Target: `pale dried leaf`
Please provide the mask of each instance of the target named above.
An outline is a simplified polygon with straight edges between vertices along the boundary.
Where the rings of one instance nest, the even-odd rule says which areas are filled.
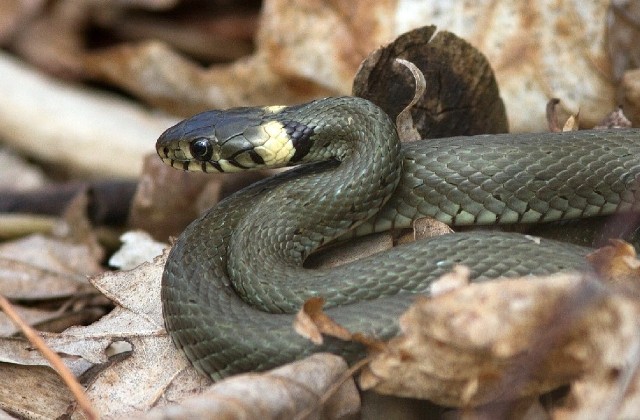
[[[40,187],[44,185],[46,181],[46,177],[42,169],[35,165],[27,162],[10,149],[4,147],[0,147],[0,189],[11,189],[15,191],[23,191]]]
[[[311,255],[305,262],[305,266],[309,268],[330,268],[352,262],[380,252],[393,248],[393,236],[388,232],[383,232],[360,237],[352,238],[347,241],[332,244]],[[347,240],[349,233],[344,236]]]
[[[119,236],[122,243],[121,248],[113,254],[109,260],[109,265],[122,270],[130,270],[145,262],[152,262],[153,259],[162,253],[164,249],[169,247],[168,244],[155,241],[150,235],[143,231],[129,231]]]
[[[445,274],[432,284],[430,288],[431,296],[436,296],[453,291],[469,284],[470,282],[470,270],[465,266],[456,265],[450,273]]]
[[[342,340],[350,340],[352,336],[350,332],[345,328],[338,324],[323,311],[324,299],[318,297],[308,299],[300,310],[296,315],[293,327],[297,333],[313,342],[314,344],[319,345],[323,343],[322,335],[326,335],[338,338]]]
[[[579,130],[579,111],[577,114],[569,116],[562,129],[562,132],[575,131]]]
[[[8,297],[18,299],[46,299],[69,296],[81,291],[88,291],[92,289],[87,282],[85,276],[97,273],[102,270],[88,246],[74,244],[62,240],[48,238],[37,234],[21,239],[0,244],[0,293]]]
[[[137,176],[141,170],[142,156],[153,151],[153,146],[158,135],[175,121],[152,113],[133,103],[111,95],[63,84],[36,72],[4,53],[0,53],[0,89],[3,93],[3,99],[0,103],[0,136],[6,144],[38,158],[72,170],[99,176]]]
[[[72,395],[54,370],[48,367],[9,365],[2,364],[0,378],[0,408],[20,418],[39,419],[48,419],[57,418],[68,410],[73,401]],[[4,418],[1,413],[0,418]]]
[[[340,357],[329,354],[315,354],[303,360],[260,374],[248,374],[238,375],[215,384],[202,394],[185,400],[178,406],[171,406],[152,410],[142,418],[148,419],[175,418],[201,418],[205,419],[230,418],[262,419],[277,418],[296,418],[303,413],[310,419],[343,419],[354,415],[359,411],[360,399],[353,379],[349,377],[326,402],[321,403],[325,393],[330,392],[347,371],[347,365]],[[307,413],[309,407],[316,408]]]
[[[413,107],[421,98],[423,96],[426,89],[426,82],[423,73],[412,62],[397,57],[394,62],[406,67],[409,71],[410,70],[415,80],[415,90],[414,95],[410,103],[400,112],[396,118],[396,125],[399,137],[403,141],[407,142],[420,140],[422,137],[414,125],[411,111]]]
[[[454,232],[452,228],[445,223],[429,217],[423,217],[413,221],[411,230],[406,232],[401,232],[395,240],[396,245],[414,242],[418,240],[429,238],[436,236],[452,233]]]
[[[26,323],[32,326],[46,321],[50,321],[59,318],[60,314],[56,311],[47,310],[22,306],[14,304],[14,308],[21,318],[25,320]],[[0,337],[7,337],[19,331],[10,319],[2,312],[0,312]]]
[[[296,315],[293,325],[294,330],[303,337],[306,338],[316,345],[321,345],[323,342],[323,338],[320,329],[314,320],[312,315],[308,313],[310,301],[309,299]]]

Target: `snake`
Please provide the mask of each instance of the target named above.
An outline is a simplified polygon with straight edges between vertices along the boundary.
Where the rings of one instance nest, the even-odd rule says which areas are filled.
[[[327,98],[292,106],[245,107],[207,111],[184,120],[167,129],[157,140],[156,150],[163,162],[179,170],[221,173],[290,166],[294,167],[251,185],[220,201],[186,228],[171,247],[161,280],[161,296],[164,324],[172,340],[198,371],[216,381],[235,373],[266,370],[320,351],[335,352],[354,362],[366,350],[359,344],[328,337],[319,346],[298,335],[292,327],[295,314],[309,298],[323,297],[326,314],[348,329],[386,340],[398,334],[398,318],[419,294],[428,294],[434,281],[460,264],[469,267],[471,282],[589,269],[585,257],[590,248],[508,232],[458,232],[421,240],[332,268],[305,268],[304,261],[313,251],[350,232],[362,234],[409,227],[417,219],[427,217],[455,226],[544,223],[639,211],[640,205],[640,130],[630,129],[576,131],[560,133],[494,134],[433,139],[401,144],[393,121],[382,109],[365,99],[347,96]]]

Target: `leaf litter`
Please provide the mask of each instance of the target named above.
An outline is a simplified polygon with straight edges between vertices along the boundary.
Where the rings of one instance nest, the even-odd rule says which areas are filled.
[[[454,354],[462,355],[462,363],[479,362],[467,369],[442,363],[450,371],[434,380],[446,382],[431,399],[442,402],[455,397],[459,398],[454,406],[468,407],[513,398],[522,402],[522,396],[537,395],[560,384],[573,383],[569,396],[578,404],[553,407],[559,415],[573,415],[572,409],[602,410],[606,413],[632,413],[628,407],[635,397],[631,392],[635,379],[633,337],[626,337],[631,344],[629,350],[622,341],[608,354],[603,355],[602,342],[618,339],[616,327],[629,327],[631,320],[622,318],[637,315],[635,306],[625,295],[601,285],[597,279],[582,276],[552,277],[532,280],[516,279],[485,285],[468,285],[462,269],[441,281],[437,296],[418,300],[413,315],[405,315],[404,328],[424,335],[430,348],[401,347],[401,351],[394,350],[394,341],[385,344],[373,341],[374,361],[366,368],[369,373],[363,373],[360,383],[396,395],[427,395],[435,385],[416,378],[429,363],[429,358],[422,366],[416,358],[424,352],[429,357],[438,347],[447,347]],[[202,402],[193,402],[196,411],[180,411],[191,405],[159,409],[203,389],[209,382],[199,377],[172,345],[162,325],[158,285],[166,255],[126,272],[100,274],[91,278],[91,284],[116,304],[115,310],[88,326],[77,326],[58,334],[42,334],[49,344],[84,382],[90,397],[101,414],[107,417],[127,416],[157,407],[149,414],[161,416],[171,413],[212,413]],[[57,417],[63,409],[74,417],[82,416],[76,409],[68,410],[72,400],[46,362],[21,340],[11,338],[1,342],[6,351],[0,365],[4,378],[17,378],[20,371],[52,385],[44,400],[19,409],[4,394],[0,407],[8,407],[29,417]],[[299,411],[282,411],[282,404],[295,406],[301,399],[290,388],[305,388],[310,379],[303,376],[296,385],[288,385],[282,390],[283,396],[271,411],[261,409],[260,399],[281,381],[281,373],[276,370],[276,376],[266,380],[265,388],[259,388],[250,380],[263,381],[262,375],[252,374],[236,379],[242,386],[229,386],[240,391],[236,394],[221,392],[208,399],[223,400],[229,414],[249,413],[253,416],[269,417],[283,412],[290,416]],[[526,352],[519,334],[531,342],[544,344],[532,362],[522,358]],[[570,304],[553,307],[543,305],[536,299],[547,299],[554,302],[587,302],[586,308],[577,308]],[[606,359],[607,366],[589,368],[584,361],[585,354]],[[247,389],[267,389],[245,406],[239,407]],[[580,326],[586,333],[587,343],[572,335],[568,324]],[[537,373],[538,365],[520,376],[512,371],[524,370],[514,360],[527,367],[538,361],[547,369]],[[301,363],[303,370],[310,369],[310,363],[332,364],[321,355]],[[602,399],[588,400],[599,384],[608,384]],[[473,305],[491,303],[498,312],[492,315]],[[333,375],[317,392],[321,394],[333,386],[338,376]],[[624,284],[631,288],[638,276],[632,272],[626,274]],[[526,311],[544,312],[542,319],[526,320]],[[555,356],[568,358],[570,363],[554,365]],[[633,266],[634,257],[624,253],[623,263]],[[416,369],[413,373],[402,364],[396,366],[394,357]],[[585,320],[592,309],[605,315]],[[452,320],[461,329],[453,331],[445,324]],[[631,369],[623,370],[619,360],[630,361]],[[531,287],[532,296],[525,296],[520,288]],[[604,322],[611,316],[616,316],[617,325]],[[85,251],[89,256],[96,250],[89,243]],[[514,330],[512,324],[529,332],[531,336]],[[601,338],[589,328],[602,327]],[[24,387],[26,394],[34,388],[34,381]],[[563,352],[562,347],[567,342],[574,345]],[[456,381],[465,386],[447,387]],[[615,310],[610,307],[609,299],[617,305]],[[439,302],[442,306],[428,304],[433,300]],[[509,301],[510,292],[518,299]],[[392,363],[391,374],[385,363]],[[581,288],[586,289],[586,295],[580,295]],[[618,268],[605,271],[619,273]],[[458,303],[452,296],[462,297]],[[541,377],[550,372],[552,377]],[[397,341],[406,345],[399,336]],[[597,406],[587,405],[599,401]],[[70,290],[67,295],[78,293]]]

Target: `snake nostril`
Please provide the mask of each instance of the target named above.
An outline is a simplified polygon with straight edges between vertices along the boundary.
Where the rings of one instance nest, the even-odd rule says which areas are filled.
[[[163,153],[165,157],[168,157],[169,153],[169,149],[168,146],[164,146],[163,149]]]

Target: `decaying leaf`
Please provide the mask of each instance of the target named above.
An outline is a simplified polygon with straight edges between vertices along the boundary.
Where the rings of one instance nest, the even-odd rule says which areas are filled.
[[[413,227],[409,232],[401,232],[396,239],[396,244],[400,244],[413,242],[417,240],[424,239],[445,234],[452,233],[453,229],[446,224],[430,217],[425,217],[414,220]]]
[[[550,132],[557,132],[561,131],[559,125],[557,109],[557,105],[560,103],[560,99],[556,98],[552,98],[547,102],[545,114],[546,115],[547,125]]]
[[[219,176],[194,172],[177,171],[161,162],[156,153],[145,156],[139,183],[131,207],[129,219],[129,228],[145,230],[158,240],[167,241],[170,236],[176,236],[192,221],[205,211],[227,195],[266,176],[270,172],[264,171],[255,171],[236,174],[224,174]]]
[[[7,419],[24,418],[34,418],[47,419],[56,418],[66,411],[73,401],[71,393],[64,385],[55,371],[49,367],[41,366],[24,366],[13,364],[1,363],[0,368],[0,408],[17,417],[6,417]],[[6,419],[0,415],[0,419]]]
[[[629,119],[636,122],[636,127],[640,118],[640,69],[634,69],[626,72],[624,75],[620,85],[620,94],[622,102],[627,114],[629,115]]]
[[[640,4],[633,0],[617,0],[611,2],[607,12],[606,25],[607,35],[606,42],[606,46],[611,59],[611,64],[614,80],[619,81],[627,70],[631,70],[640,66],[640,53],[637,46],[640,41]]]
[[[200,395],[185,400],[178,406],[170,406],[152,410],[141,418],[147,419],[182,418],[230,418],[263,419],[278,418],[332,419],[352,418],[359,410],[360,398],[352,377],[342,383],[339,382],[347,370],[347,366],[343,359],[335,355],[319,353],[303,360],[260,374],[245,374],[232,377],[214,385]],[[324,401],[325,393],[332,392],[328,399]]]
[[[351,333],[328,316],[323,312],[324,298],[316,297],[307,300],[296,316],[293,326],[297,333],[307,338],[315,344],[319,345],[323,343],[322,335],[326,335],[338,338],[342,340],[350,340],[352,336]]]
[[[404,66],[411,71],[415,81],[414,95],[410,102],[406,106],[398,115],[396,118],[396,128],[400,139],[405,142],[421,140],[422,136],[415,127],[411,113],[413,106],[423,97],[426,87],[426,82],[423,73],[412,63],[406,60],[400,58],[396,58],[395,63]]]
[[[579,111],[574,115],[570,115],[562,127],[559,126],[558,105],[561,101],[557,98],[553,98],[547,102],[546,109],[546,116],[548,128],[550,132],[556,132],[575,131],[579,129]]]
[[[633,246],[621,240],[616,239],[612,239],[609,246],[603,247],[588,255],[587,258],[601,278],[609,284],[632,296],[640,297],[640,262],[637,258],[636,252]]]
[[[624,128],[630,128],[632,125],[623,112],[622,107],[618,107],[618,108],[610,113],[593,128],[596,129],[601,129]]]
[[[562,129],[563,132],[572,131],[577,131],[579,128],[579,112],[574,115],[573,114],[569,116]]]
[[[609,292],[593,278],[579,275],[560,274],[536,279],[527,278],[471,284],[431,298],[419,299],[400,320],[403,335],[389,341],[388,350],[377,356],[361,375],[361,386],[384,393],[428,399],[440,404],[454,406],[475,406],[496,401],[506,401],[530,395],[536,395],[601,370],[615,369],[625,375],[640,340],[637,321],[640,308],[636,302],[620,294]]]

